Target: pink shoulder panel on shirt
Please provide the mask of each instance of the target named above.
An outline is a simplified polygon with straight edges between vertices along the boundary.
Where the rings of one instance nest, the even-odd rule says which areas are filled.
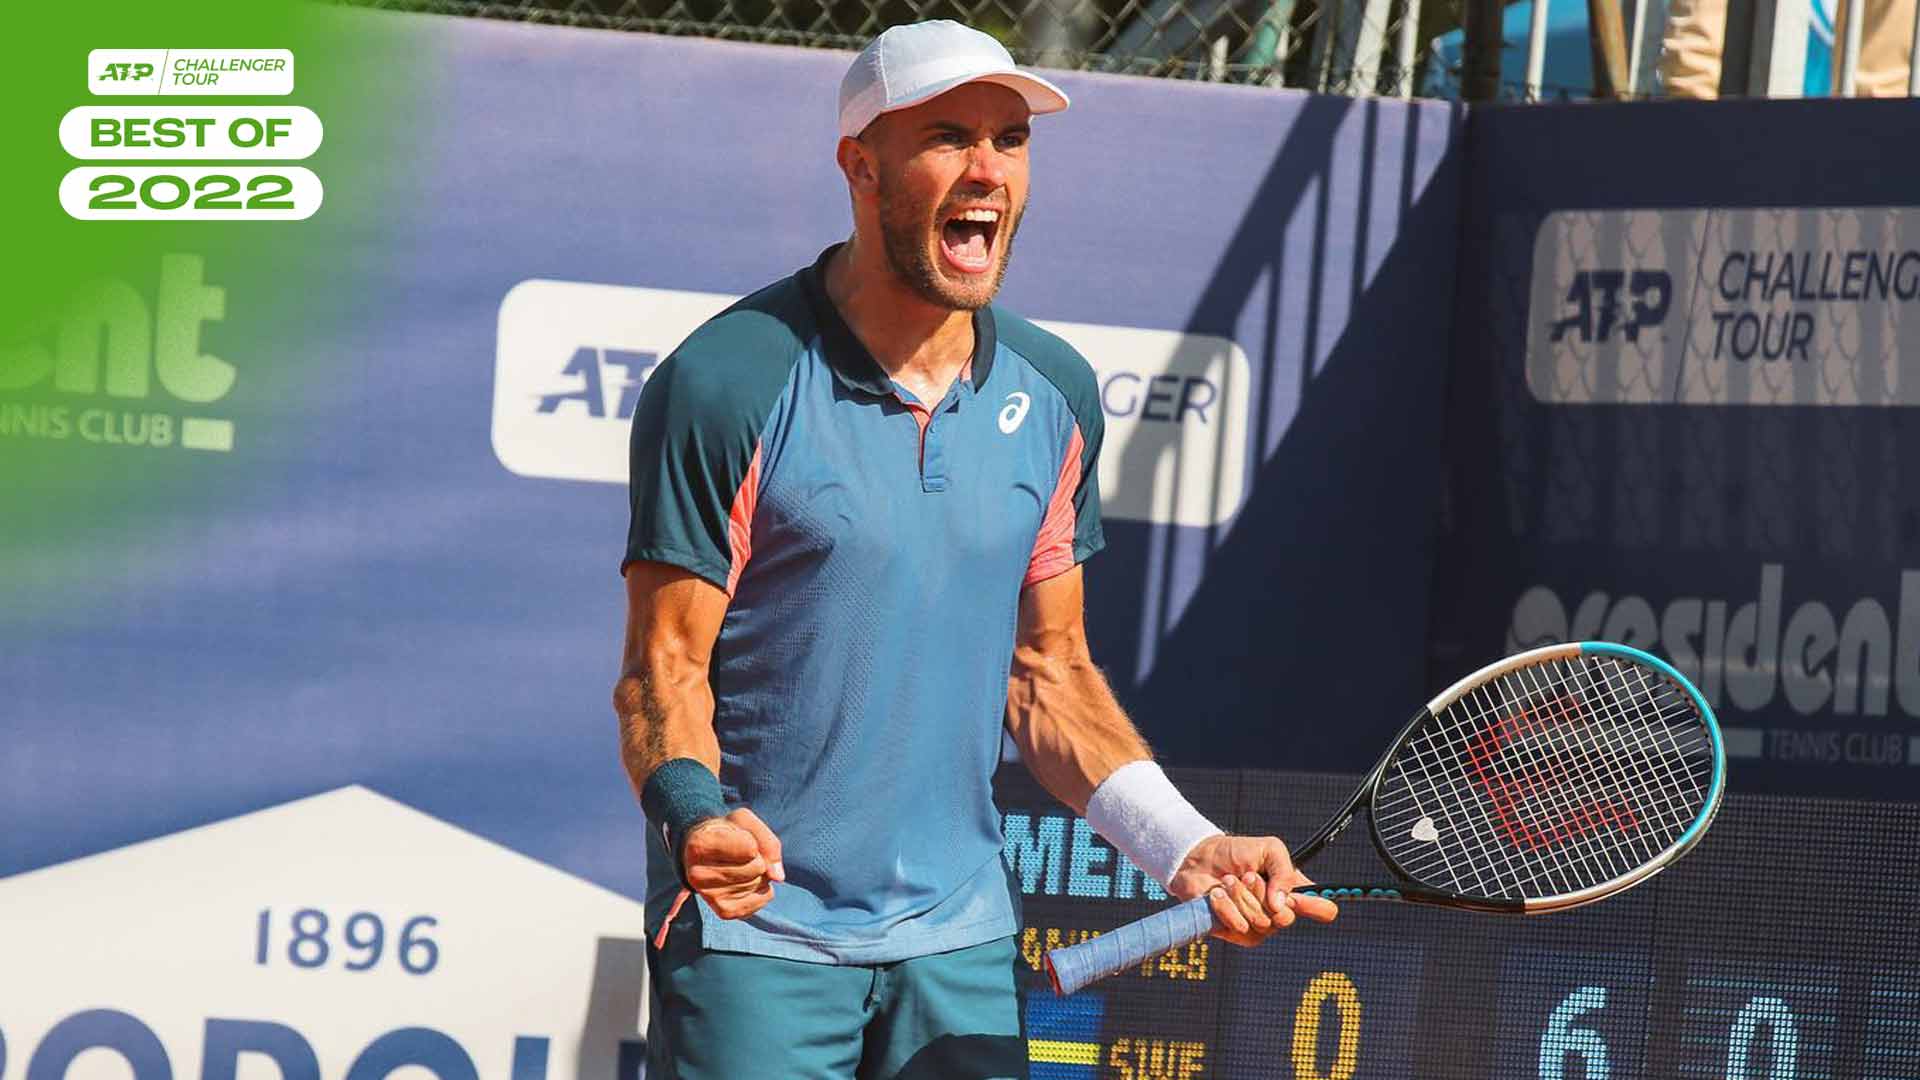
[[[1045,517],[1039,530],[1022,587],[1059,575],[1074,566],[1073,548],[1077,522],[1073,499],[1081,478],[1081,461],[1085,446],[1080,427],[1076,421]]]
[[[728,527],[731,560],[726,589],[730,598],[735,592],[739,578],[751,555],[751,524],[757,504],[760,484],[761,445],[757,441],[752,458],[730,508]]]

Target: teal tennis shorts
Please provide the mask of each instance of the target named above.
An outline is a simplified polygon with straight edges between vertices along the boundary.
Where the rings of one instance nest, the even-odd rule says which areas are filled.
[[[745,1080],[762,1077],[795,1080],[1026,1080],[1027,1045],[1021,1034],[1014,939],[1007,938],[959,950],[883,964],[841,966],[703,949],[696,905],[689,903],[670,926],[663,948],[648,947],[650,1006],[647,1077],[651,1080]]]

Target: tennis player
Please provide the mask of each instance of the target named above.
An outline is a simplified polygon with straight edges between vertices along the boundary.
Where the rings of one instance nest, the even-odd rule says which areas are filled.
[[[1084,634],[1082,562],[1103,546],[1095,466],[1104,430],[1093,371],[1066,343],[993,305],[1029,193],[1029,117],[1068,107],[1058,88],[1018,68],[994,39],[949,21],[889,29],[856,58],[841,87],[837,158],[852,200],[853,238],[701,326],[651,376],[632,423],[625,663],[615,694],[625,764],[649,820],[650,1078],[1014,1077],[1027,1075],[1015,981],[1017,910],[990,785],[1005,725],[1037,779],[1176,897],[1210,894],[1223,939],[1250,946],[1302,916],[1333,919],[1332,903],[1288,894],[1303,881],[1280,839],[1226,836],[1182,797],[1154,762],[1090,658]]]

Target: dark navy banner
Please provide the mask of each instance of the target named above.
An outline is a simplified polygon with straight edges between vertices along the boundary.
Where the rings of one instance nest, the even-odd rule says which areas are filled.
[[[1906,464],[1920,454],[1920,348],[1920,215],[1910,185],[1883,155],[1920,116],[1912,102],[1777,102],[1614,108],[1497,109],[1477,116],[1447,438],[1451,482],[1435,592],[1435,680],[1443,680],[1505,650],[1544,641],[1601,637],[1656,650],[1697,681],[1727,726],[1735,789],[1912,799],[1920,773],[1920,485]]]

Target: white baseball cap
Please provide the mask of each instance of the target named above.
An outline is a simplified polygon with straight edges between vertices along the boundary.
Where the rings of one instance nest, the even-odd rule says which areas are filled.
[[[1034,115],[1065,111],[1070,101],[1055,85],[1018,68],[1007,50],[991,36],[950,20],[935,20],[891,27],[876,37],[856,58],[843,79],[839,96],[839,130],[843,136],[858,136],[878,115],[919,104],[966,83],[981,81],[1002,85],[1019,92]]]

